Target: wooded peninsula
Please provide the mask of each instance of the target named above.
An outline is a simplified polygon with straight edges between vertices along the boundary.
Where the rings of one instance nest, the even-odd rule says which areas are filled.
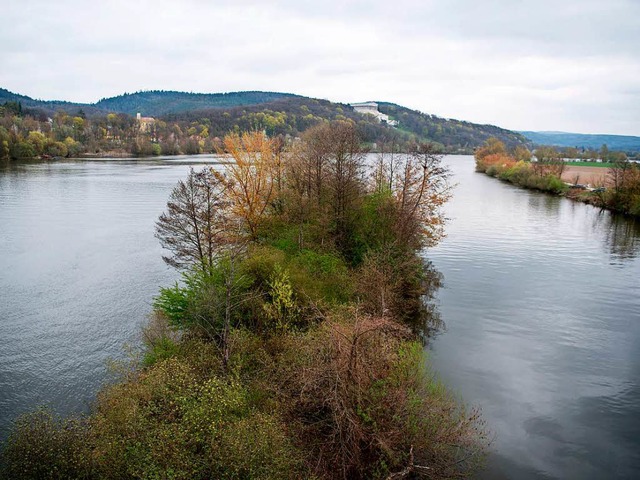
[[[89,415],[63,418],[43,409],[19,419],[3,452],[3,476],[14,479],[112,479],[117,478],[226,479],[339,478],[350,479],[463,478],[480,465],[487,443],[487,433],[478,412],[464,407],[448,392],[429,369],[423,344],[440,321],[431,300],[442,279],[423,257],[424,248],[436,244],[444,235],[443,205],[450,196],[449,174],[432,144],[411,144],[406,155],[380,155],[375,165],[366,166],[362,140],[354,122],[336,121],[309,128],[298,141],[289,142],[257,132],[227,134],[221,142],[234,161],[220,167],[194,170],[174,187],[164,212],[156,222],[156,236],[167,252],[165,262],[182,272],[182,281],[159,291],[150,320],[143,333],[145,347],[139,356],[121,364],[120,379],[102,389]]]

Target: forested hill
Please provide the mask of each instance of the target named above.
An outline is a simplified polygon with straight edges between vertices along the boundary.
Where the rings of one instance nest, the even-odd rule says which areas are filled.
[[[158,141],[164,129],[171,136],[171,124],[178,124],[180,128],[179,141],[186,141],[189,136],[196,142],[202,142],[204,130],[211,138],[222,137],[231,131],[263,130],[268,134],[298,136],[308,128],[328,120],[352,120],[357,124],[363,140],[371,144],[394,143],[400,146],[412,141],[430,141],[441,145],[443,150],[452,153],[471,153],[489,137],[495,136],[511,147],[529,143],[525,136],[499,127],[443,118],[409,109],[392,103],[379,102],[379,110],[398,122],[397,128],[378,122],[374,116],[356,113],[350,105],[285,93],[255,91],[205,94],[168,91],[147,91],[107,98],[92,104],[38,100],[0,88],[0,110],[6,105],[5,111],[30,116],[43,123],[63,111],[71,118],[57,122],[72,122],[73,117],[87,118],[83,140],[87,137],[96,137],[95,132],[88,133],[94,123],[108,129],[117,127],[105,119],[110,112],[131,117],[137,113],[160,120],[162,124],[157,123],[149,141]],[[126,124],[125,119],[119,119],[117,129]]]
[[[241,106],[265,104],[284,98],[297,97],[292,94],[282,93],[253,91],[209,94],[168,91],[146,91],[103,99],[97,102],[95,106],[101,109],[135,115],[138,111],[147,116],[159,116],[188,111],[215,108],[230,108]]]
[[[134,116],[139,112],[144,116],[156,117],[173,113],[212,108],[230,108],[239,106],[265,104],[283,98],[295,97],[295,95],[286,93],[252,91],[208,94],[170,91],[149,91],[130,93],[108,98],[104,98],[93,104],[79,103],[55,100],[49,101],[35,99],[0,88],[0,104],[7,102],[19,102],[23,107],[41,109],[47,114],[52,115],[57,111],[62,110],[70,114],[75,114],[81,109],[87,115],[103,115],[110,112],[123,113]]]
[[[81,109],[86,116],[97,116],[104,115],[109,112],[90,104],[77,103],[59,100],[44,100],[34,99],[27,96],[14,93],[0,87],[0,105],[10,102],[14,102],[18,104],[23,108],[28,109],[35,109],[35,114],[41,113],[51,116],[56,112],[61,111],[71,114],[77,114]]]
[[[514,147],[518,145],[525,145],[529,142],[522,134],[491,125],[477,124],[465,121],[443,118],[413,110],[391,103],[379,102],[379,110],[399,122],[399,129],[409,132],[421,138],[429,139],[447,146],[455,146],[461,150],[469,150],[481,145],[490,137],[497,137],[509,147]]]
[[[536,144],[545,145],[550,145],[564,147],[571,147],[582,148],[599,149],[605,144],[609,149],[630,152],[636,152],[640,151],[640,137],[636,136],[611,135],[603,134],[585,134],[561,132],[543,132],[521,131],[522,134]]]
[[[339,120],[350,119],[357,123],[363,139],[368,142],[376,143],[396,141],[401,144],[413,140],[434,142],[441,145],[444,151],[452,153],[472,153],[474,148],[481,145],[490,137],[496,137],[509,146],[525,145],[529,142],[525,137],[517,133],[491,125],[482,125],[456,120],[446,119],[389,103],[379,102],[379,110],[398,122],[397,129],[380,123],[372,116],[356,113],[350,105],[299,96],[287,96],[269,103],[224,109],[217,108],[185,112],[167,115],[164,120],[190,123],[206,121],[210,124],[209,131],[212,135],[221,136],[232,130],[241,130],[264,129],[269,134],[279,134],[296,136],[308,128],[325,120]]]

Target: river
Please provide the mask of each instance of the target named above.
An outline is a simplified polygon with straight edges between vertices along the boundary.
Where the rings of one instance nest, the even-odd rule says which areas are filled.
[[[438,294],[439,309],[447,327],[430,342],[430,358],[443,381],[467,402],[480,407],[494,437],[484,478],[636,478],[640,468],[640,225],[571,201],[522,190],[474,172],[472,157],[450,156],[444,160],[452,168],[455,196],[447,207],[447,239],[425,254],[444,275],[445,286]],[[43,403],[62,413],[86,411],[100,385],[108,378],[107,359],[129,356],[124,345],[139,346],[139,331],[159,287],[172,283],[178,275],[161,260],[162,251],[152,232],[176,181],[186,177],[189,167],[218,161],[212,156],[149,159],[0,164],[0,439],[4,439],[13,418]]]
[[[427,255],[443,275],[445,285],[438,295],[446,330],[431,343],[431,361],[445,383],[470,404],[479,406],[494,436],[488,468],[482,478],[571,479],[640,478],[640,225],[580,203],[521,189],[474,171],[472,157],[450,157],[446,157],[457,185],[453,199],[447,206],[447,238]]]
[[[35,162],[0,165],[0,440],[5,438],[11,422],[19,414],[45,404],[62,413],[87,411],[100,385],[108,378],[108,359],[125,359],[139,344],[139,332],[160,286],[167,286],[177,279],[175,271],[164,264],[160,245],[154,237],[154,223],[166,205],[170,192],[178,180],[186,178],[190,166],[218,160],[212,156],[136,160]],[[128,353],[126,343],[134,349]]]

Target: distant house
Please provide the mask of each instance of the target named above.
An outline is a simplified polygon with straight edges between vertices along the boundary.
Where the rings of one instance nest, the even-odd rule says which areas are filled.
[[[356,112],[363,114],[367,114],[372,115],[381,123],[385,123],[391,126],[397,126],[398,122],[390,119],[388,115],[381,113],[378,109],[378,104],[375,102],[365,102],[361,103],[354,103],[350,104]]]
[[[152,129],[151,128],[155,122],[155,119],[152,117],[143,117],[142,118],[141,113],[137,113],[136,118],[139,125],[139,129],[143,132],[148,132]]]

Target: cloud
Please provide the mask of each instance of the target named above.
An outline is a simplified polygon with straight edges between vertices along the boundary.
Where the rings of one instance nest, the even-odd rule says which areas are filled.
[[[442,116],[498,125],[509,128],[640,134],[637,117],[640,98],[636,83],[640,67],[640,3],[622,0],[588,0],[517,2],[506,0],[393,1],[342,1],[308,2],[277,0],[268,3],[251,0],[221,1],[189,0],[181,2],[151,1],[126,2],[119,0],[100,2],[26,0],[5,6],[0,41],[0,86],[35,97],[91,102],[106,96],[146,89],[168,89],[209,92],[244,90],[285,91],[345,102],[372,99],[390,101]]]

